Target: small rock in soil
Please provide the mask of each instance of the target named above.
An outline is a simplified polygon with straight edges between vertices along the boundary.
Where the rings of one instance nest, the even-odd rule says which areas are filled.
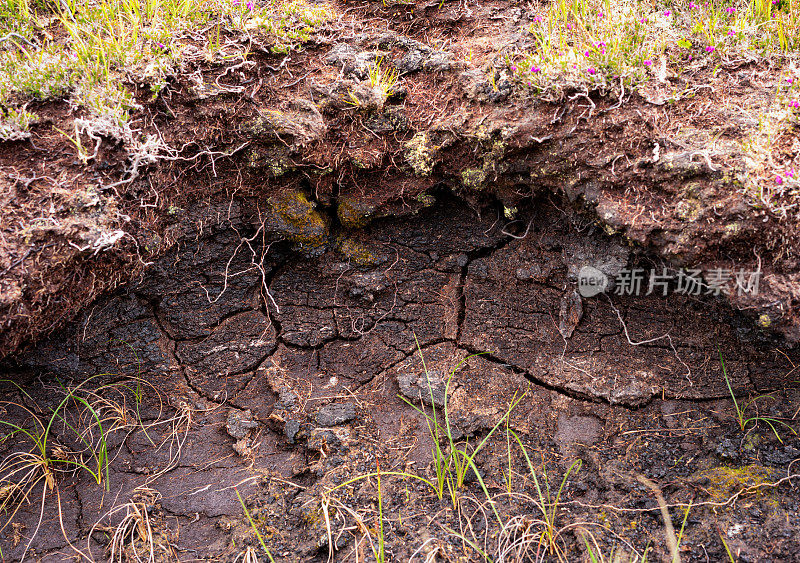
[[[226,429],[228,434],[236,440],[241,440],[248,437],[251,431],[258,427],[258,423],[253,420],[251,411],[249,409],[243,412],[236,410],[232,410],[228,413]]]
[[[284,427],[284,434],[288,439],[291,444],[295,444],[295,438],[300,430],[300,422],[293,420],[286,420]]]
[[[414,400],[421,400],[426,404],[431,405],[431,399],[436,407],[444,407],[446,396],[446,379],[441,372],[434,371],[420,374],[412,373],[402,374],[398,376],[398,383],[402,394],[408,398]]]
[[[800,457],[800,450],[797,449],[791,446],[786,446],[781,449],[772,449],[764,454],[764,459],[771,464],[780,465],[785,465]]]
[[[568,292],[561,298],[559,321],[559,331],[563,338],[567,339],[571,337],[575,329],[579,323],[583,315],[582,299],[575,289],[570,292]]]
[[[316,416],[316,420],[319,425],[327,427],[335,426],[347,422],[356,418],[357,414],[357,410],[354,403],[344,403],[342,404],[337,403],[324,406],[318,412]]]
[[[565,417],[563,416],[559,418],[557,431],[553,438],[562,450],[571,444],[579,444],[589,446],[594,444],[600,437],[602,433],[602,427],[599,421],[595,417],[589,416],[579,416]]]
[[[740,457],[740,453],[738,445],[728,438],[723,438],[718,444],[715,450],[718,456],[724,460],[728,460],[732,461],[737,459]]]

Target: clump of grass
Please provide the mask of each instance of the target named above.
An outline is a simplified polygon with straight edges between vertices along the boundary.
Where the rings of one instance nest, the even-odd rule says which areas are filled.
[[[46,100],[62,96],[69,92],[77,71],[76,61],[66,53],[61,46],[50,45],[42,49],[38,50],[22,46],[18,49],[10,51],[0,51],[0,106],[20,105],[33,100]]]
[[[84,108],[89,114],[79,120],[82,131],[98,146],[105,136],[124,143],[132,162],[127,174],[132,178],[138,174],[138,165],[152,161],[165,147],[154,147],[153,138],[143,138],[132,129],[131,114],[138,107],[133,98],[133,87],[149,85],[155,96],[164,89],[169,79],[184,70],[186,49],[196,50],[200,41],[207,63],[232,66],[246,62],[251,44],[257,44],[274,52],[286,53],[310,39],[314,30],[335,15],[331,8],[301,0],[97,0],[65,0],[45,3],[26,0],[6,0],[0,6],[0,27],[10,48],[0,51],[0,109],[19,112],[30,100],[47,100],[68,97],[73,108]],[[6,127],[1,129],[0,140],[24,137],[24,132]],[[46,29],[43,45],[32,40],[34,29]],[[232,86],[219,91],[238,93],[240,87]],[[229,37],[243,35],[250,37],[246,43]],[[82,161],[92,160],[87,153]]]
[[[504,414],[478,445],[470,450],[468,437],[463,443],[455,439],[449,411],[449,395],[453,376],[460,367],[470,359],[481,354],[473,354],[464,358],[450,371],[445,383],[443,406],[443,416],[438,415],[434,398],[433,383],[418,342],[417,346],[427,383],[430,396],[431,412],[428,412],[423,403],[419,407],[404,397],[398,396],[405,402],[425,418],[429,434],[433,441],[432,454],[436,480],[435,494],[441,499],[447,490],[455,507],[457,503],[457,491],[463,487],[467,472],[471,469],[483,487],[483,481],[474,463],[474,458],[500,426],[504,424],[511,413],[524,397],[525,393],[519,395],[515,394]]]
[[[399,72],[396,68],[383,64],[384,61],[382,57],[377,59],[368,66],[368,77],[371,86],[379,91],[384,98],[388,97],[399,79]]]
[[[28,448],[14,451],[0,462],[0,513],[7,513],[0,530],[4,530],[13,520],[21,506],[32,502],[37,494],[41,500],[40,518],[23,553],[22,559],[37,535],[43,518],[46,499],[56,488],[59,475],[82,473],[88,474],[97,484],[108,483],[108,450],[106,442],[107,435],[102,416],[80,392],[90,379],[71,389],[65,389],[65,396],[55,407],[36,411],[18,402],[4,401],[0,404],[4,411],[13,410],[28,420],[18,423],[0,419],[0,425],[8,429],[5,439],[16,436]],[[55,432],[58,426],[62,441],[69,440],[83,450],[74,452],[67,444],[56,441]],[[77,419],[68,412],[68,407],[74,404],[81,408],[84,416]],[[14,384],[29,401],[35,403],[30,395],[14,382],[5,382]],[[87,418],[87,424],[82,427],[79,423],[80,418]]]
[[[533,22],[528,29],[536,44],[533,49],[510,58],[509,64],[516,78],[547,97],[559,97],[567,87],[611,89],[629,87],[647,80],[665,81],[667,76],[705,63],[716,64],[719,60],[743,55],[764,57],[789,54],[800,46],[800,1],[782,0],[776,4],[771,0],[694,2],[682,0],[655,4],[638,0],[611,2],[607,0],[557,0],[532,11]]]
[[[542,469],[541,476],[537,474],[527,450],[517,434],[509,428],[508,431],[514,439],[522,452],[537,495],[534,503],[541,516],[534,518],[518,517],[511,520],[500,532],[501,538],[500,542],[503,546],[502,553],[511,552],[523,558],[527,555],[528,550],[534,542],[537,546],[537,554],[543,548],[550,554],[561,558],[566,553],[561,545],[561,536],[563,529],[556,524],[562,493],[571,473],[581,470],[582,463],[580,459],[574,461],[566,471],[556,491],[554,492],[546,469]]]
[[[466,357],[451,370],[445,384],[443,412],[437,413],[431,377],[418,343],[417,345],[429,385],[431,413],[423,406],[419,407],[402,396],[400,398],[425,417],[430,435],[433,441],[432,452],[435,478],[429,479],[409,472],[382,471],[378,463],[376,472],[357,476],[343,482],[325,492],[321,503],[329,538],[329,551],[332,556],[335,544],[331,522],[331,504],[337,509],[336,514],[341,517],[348,514],[356,523],[356,527],[369,542],[370,548],[376,561],[382,562],[386,560],[384,520],[382,492],[382,479],[390,476],[419,481],[432,491],[440,501],[448,493],[454,509],[458,511],[462,498],[459,492],[464,488],[467,472],[472,471],[495,516],[501,530],[505,525],[495,507],[488,489],[474,461],[475,456],[480,452],[497,429],[506,422],[511,413],[525,395],[513,396],[507,409],[498,422],[474,448],[470,448],[468,439],[462,442],[455,439],[449,411],[450,386],[454,374],[464,363],[477,354]],[[377,518],[375,526],[371,528],[366,525],[362,516],[336,498],[333,493],[356,482],[376,477],[377,485]],[[485,557],[485,551],[469,539],[461,538]],[[449,532],[458,535],[453,530],[443,527]]]
[[[34,123],[38,120],[38,116],[34,113],[30,112],[23,108],[19,109],[9,108],[7,111],[0,107],[0,141],[16,141],[26,139],[30,137],[30,125]]]
[[[117,432],[131,432],[140,427],[147,435],[146,427],[139,414],[139,406],[143,399],[146,387],[154,388],[138,378],[91,387],[91,383],[102,376],[94,376],[72,387],[59,382],[52,390],[52,397],[61,397],[54,406],[43,407],[16,382],[4,381],[14,386],[23,397],[21,401],[0,401],[0,411],[9,416],[0,420],[0,426],[9,430],[2,439],[16,438],[14,451],[0,461],[0,513],[5,513],[0,532],[12,524],[19,508],[40,498],[41,508],[39,521],[25,549],[25,554],[37,535],[42,519],[47,498],[54,493],[57,497],[59,517],[61,513],[59,478],[74,475],[88,475],[96,484],[108,487],[109,477],[110,454],[107,442],[110,435]],[[78,554],[83,556],[82,552],[73,547]]]
[[[157,491],[147,488],[140,488],[135,491],[134,498],[130,501],[112,508],[100,521],[106,519],[110,521],[121,516],[120,521],[114,526],[101,526],[99,522],[93,527],[89,534],[90,539],[95,530],[102,530],[111,534],[111,540],[109,548],[109,562],[114,563],[124,563],[131,560],[139,562],[152,563],[156,562],[156,541],[154,537],[154,528],[150,515],[150,511],[161,495]]]
[[[247,546],[244,550],[237,555],[234,560],[234,563],[259,563],[257,552],[252,546]]]
[[[315,29],[333,18],[334,14],[332,8],[322,5],[315,5],[303,0],[292,0],[285,2],[271,2],[271,9],[263,11],[261,17],[256,20],[259,28],[268,34],[273,40],[272,51],[276,53],[285,53],[310,40]]]
[[[582,537],[589,559],[591,563],[647,563],[647,558],[651,550],[649,546],[645,547],[643,553],[639,554],[635,552],[629,553],[620,548],[616,547],[612,548],[608,554],[605,554],[594,536],[584,533]]]
[[[760,423],[764,423],[770,428],[777,439],[782,443],[784,443],[778,432],[779,427],[789,431],[796,436],[797,432],[791,425],[784,421],[777,418],[758,414],[750,415],[747,413],[754,407],[757,411],[758,402],[764,399],[772,398],[770,394],[759,395],[745,402],[740,402],[736,397],[725,366],[724,360],[720,350],[719,355],[725,381],[733,402],[738,427],[743,433],[755,427]]]

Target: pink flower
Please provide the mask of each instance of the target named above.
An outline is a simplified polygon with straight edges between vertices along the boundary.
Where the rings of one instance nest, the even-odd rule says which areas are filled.
[[[541,71],[541,68],[537,66],[532,66],[529,72],[536,73]]]
[[[644,65],[649,67],[650,66],[652,65],[652,60],[646,59],[648,60],[644,60],[643,63]]]
[[[789,106],[795,108],[800,108],[800,102],[796,101],[791,101],[790,103],[789,101]]]
[[[159,49],[164,49],[166,48],[164,44],[162,43],[158,43],[157,45]]]
[[[588,50],[584,52],[585,57],[589,57],[590,55],[590,51]]]
[[[602,18],[604,17],[604,13],[602,12],[598,12],[598,18]]]
[[[784,174],[788,178],[793,178],[794,176],[794,169],[792,169]]]
[[[641,23],[644,24],[648,22],[648,19],[645,17],[643,17],[639,19],[640,24]]]
[[[511,71],[513,72],[517,72],[517,66],[515,65],[511,65],[510,68]]]
[[[710,53],[715,51],[715,47],[713,46],[708,46],[704,49],[707,50],[705,51]]]
[[[247,9],[249,10],[253,10],[254,8],[254,4],[252,1],[248,1],[246,4]]]
[[[670,10],[666,10],[665,12],[664,10],[664,16],[668,17],[671,16],[671,12]]]
[[[572,30],[573,28],[573,27],[571,23],[568,23],[567,22],[566,27],[568,30]]]
[[[779,175],[777,175],[775,180],[776,184],[780,184],[779,185],[783,183],[783,178]]]
[[[730,36],[734,36],[735,34],[736,33],[732,30],[730,30],[727,35]]]
[[[793,78],[791,77],[787,77],[786,80],[787,83],[791,84],[793,82]]]
[[[736,12],[736,8],[734,7],[729,7],[724,10],[728,13],[731,14],[732,14]]]
[[[593,75],[597,72],[596,71],[593,67],[589,67],[588,69],[587,67],[587,73],[591,74],[589,75]]]
[[[542,22],[542,18],[540,16],[536,16],[533,20],[533,22],[538,23]]]

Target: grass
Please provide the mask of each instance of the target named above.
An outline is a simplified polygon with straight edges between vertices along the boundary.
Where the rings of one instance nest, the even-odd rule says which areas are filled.
[[[424,372],[428,374],[430,410],[404,399],[414,410],[424,416],[433,445],[430,479],[408,471],[382,471],[379,462],[375,472],[350,478],[324,492],[321,505],[328,536],[329,556],[333,557],[338,536],[347,529],[360,535],[353,550],[358,553],[363,539],[367,540],[376,562],[391,560],[391,554],[386,552],[386,535],[392,533],[385,523],[402,520],[387,515],[384,500],[384,481],[393,476],[406,481],[404,506],[410,502],[409,480],[425,485],[416,492],[421,495],[412,504],[421,506],[448,498],[443,522],[439,511],[429,522],[462,543],[464,560],[480,560],[489,562],[534,561],[552,560],[562,562],[571,561],[570,534],[574,532],[583,540],[590,561],[598,563],[619,562],[644,563],[653,552],[649,544],[641,551],[635,549],[607,526],[592,522],[564,521],[563,498],[567,485],[581,469],[582,460],[573,460],[556,479],[546,465],[536,468],[525,445],[509,423],[509,416],[520,399],[515,395],[501,418],[474,449],[469,449],[467,441],[459,442],[453,438],[455,432],[450,416],[450,392],[453,375],[471,356],[464,359],[451,371],[446,379],[443,406],[437,409],[430,374],[420,351]],[[506,424],[506,444],[508,448],[508,471],[502,493],[491,493],[473,460],[501,424]],[[378,508],[373,510],[375,525],[366,524],[372,517],[347,505],[342,499],[345,488],[361,481],[375,478]],[[679,552],[691,505],[684,512],[680,532],[675,535],[664,499],[659,490],[657,496],[664,521],[666,541],[674,562],[680,561]],[[514,478],[512,447],[521,455],[527,468],[522,488]],[[588,530],[593,527],[614,539],[609,552],[604,550],[597,534]],[[467,487],[464,478],[467,471],[475,473],[477,486]],[[417,554],[425,548],[429,555],[439,553],[440,547],[436,543],[418,548]],[[472,524],[476,514],[484,524],[479,529]],[[486,498],[481,502],[470,493],[477,490]],[[466,508],[470,503],[478,507],[470,516]],[[334,520],[340,524],[341,531],[334,531]],[[657,488],[654,483],[647,481],[649,486]]]
[[[247,546],[242,552],[238,554],[234,560],[234,563],[259,563],[257,552],[252,546]]]
[[[521,561],[532,552],[547,552],[564,561],[565,551],[559,544],[562,530],[556,524],[562,494],[571,474],[580,469],[581,461],[577,460],[567,469],[555,491],[545,470],[538,475],[522,442],[508,425],[509,416],[525,395],[515,393],[503,415],[474,448],[469,448],[469,440],[457,441],[450,416],[450,390],[454,374],[463,364],[476,355],[467,356],[450,371],[445,383],[443,407],[437,411],[433,393],[433,383],[423,355],[418,345],[418,350],[427,379],[431,410],[426,409],[423,401],[420,407],[403,397],[405,402],[424,417],[432,442],[432,459],[433,477],[429,479],[409,472],[381,471],[379,463],[376,471],[347,480],[327,491],[322,501],[329,541],[329,550],[331,557],[335,546],[331,521],[331,507],[337,509],[337,515],[347,514],[355,520],[357,529],[368,539],[374,557],[378,562],[386,561],[382,478],[393,476],[422,483],[441,501],[447,495],[453,511],[461,517],[464,502],[478,502],[480,506],[488,505],[497,523],[493,533],[497,540],[496,561]],[[474,460],[502,424],[506,424],[508,444],[512,436],[524,454],[537,495],[536,499],[518,492],[510,495],[529,499],[542,516],[534,519],[524,515],[504,520],[496,508],[497,498],[491,494]],[[355,483],[375,477],[377,482],[377,521],[371,532],[360,514],[336,498],[335,492]],[[460,540],[487,561],[494,561],[486,544],[491,528],[486,526],[486,537],[483,542],[476,536],[469,537],[442,524],[443,529]],[[474,474],[479,488],[487,500],[481,504],[465,492],[466,474],[470,471]],[[508,485],[510,491],[511,483],[509,468]]]
[[[589,559],[591,563],[646,563],[650,548],[646,547],[642,554],[634,553],[627,553],[616,547],[612,548],[609,554],[605,555],[593,535],[583,534],[583,539]]]
[[[23,110],[28,102],[67,98],[74,108],[83,108],[89,113],[72,139],[74,145],[81,145],[80,134],[95,140],[105,136],[124,142],[132,153],[141,152],[143,142],[132,128],[131,113],[139,107],[134,98],[134,89],[147,84],[154,95],[158,95],[184,66],[187,50],[200,51],[206,64],[216,66],[239,64],[246,61],[253,43],[277,53],[288,53],[310,39],[315,29],[333,17],[333,11],[325,5],[312,4],[304,0],[274,0],[254,2],[243,0],[68,0],[0,0],[0,34],[6,37],[0,56],[0,140],[23,140],[30,121]],[[243,35],[248,38],[245,42],[231,38]]]
[[[12,108],[5,110],[0,107],[0,141],[15,141],[24,140],[30,137],[29,126],[39,120],[37,115],[22,108],[18,109]]]
[[[109,520],[118,515],[122,515],[120,522],[114,527],[111,541],[109,559],[110,563],[123,563],[129,560],[131,553],[136,561],[143,561],[147,563],[154,563],[156,559],[155,543],[153,529],[149,513],[150,509],[160,496],[157,492],[149,489],[145,492],[150,493],[150,501],[132,501],[113,508],[106,516]]]
[[[27,442],[27,449],[15,450],[0,462],[0,511],[8,514],[0,530],[4,530],[13,520],[21,506],[31,502],[36,491],[40,489],[41,507],[39,521],[31,536],[23,554],[23,559],[38,532],[44,513],[45,503],[49,493],[56,488],[58,475],[86,473],[98,484],[108,483],[108,451],[106,440],[108,427],[104,428],[104,416],[87,398],[81,395],[82,388],[95,378],[91,378],[70,389],[63,388],[64,396],[56,406],[50,409],[30,408],[19,402],[5,401],[0,404],[5,411],[12,410],[28,420],[20,423],[0,419],[0,425],[9,430],[3,440],[16,436],[22,438],[21,443]],[[6,382],[13,384],[27,400],[35,403],[30,395],[14,382]],[[82,411],[78,417],[72,416],[67,407],[75,405]],[[82,448],[74,452],[70,446]],[[54,435],[60,430],[58,438]]]
[[[382,95],[384,99],[388,97],[398,80],[399,76],[399,71],[391,66],[383,64],[384,60],[380,57],[368,66],[368,78],[371,86],[379,91]]]
[[[736,563],[736,559],[726,541],[722,532],[719,532],[719,537],[721,542],[723,546],[728,559],[732,563]]]
[[[381,474],[379,461],[377,464],[377,480],[378,514],[378,548],[372,553],[378,563],[385,563],[385,546],[384,525],[381,483]]]
[[[7,430],[1,441],[16,438],[13,451],[0,461],[0,513],[4,513],[0,533],[12,525],[20,508],[36,500],[40,505],[39,521],[29,538],[22,559],[37,536],[43,517],[47,499],[55,493],[60,520],[61,512],[59,485],[61,478],[87,476],[96,484],[108,490],[111,459],[107,442],[110,434],[121,432],[129,434],[140,428],[149,439],[146,424],[141,420],[140,407],[146,388],[156,389],[137,377],[92,387],[92,383],[106,374],[92,377],[72,386],[59,382],[52,387],[49,399],[55,401],[49,406],[39,403],[16,382],[4,381],[17,389],[21,397],[20,401],[2,401],[0,407],[5,416],[0,421],[0,426]],[[130,536],[131,530],[141,530],[147,525],[145,513],[136,503],[115,508],[114,515],[124,512],[124,527],[114,532],[112,545],[118,546],[112,552],[117,554]],[[85,558],[84,553],[72,546],[76,553]]]
[[[664,82],[668,75],[705,65],[715,66],[724,60],[749,55],[761,57],[784,56],[800,48],[800,0],[754,0],[695,2],[687,0],[662,2],[591,0],[557,0],[532,10],[533,21],[527,29],[536,47],[509,57],[510,69],[518,81],[528,85],[540,94],[555,97],[562,95],[565,87],[623,89],[650,80]]]
[[[426,410],[422,401],[420,408],[403,396],[398,396],[405,402],[425,418],[429,434],[433,442],[432,454],[436,478],[436,494],[441,499],[447,489],[455,508],[457,501],[457,491],[462,488],[468,471],[472,469],[482,486],[482,479],[474,463],[474,458],[500,426],[504,424],[513,410],[524,397],[525,393],[519,395],[515,394],[504,414],[478,445],[470,451],[468,438],[462,443],[455,440],[449,412],[449,399],[451,383],[455,372],[470,359],[481,354],[470,355],[462,359],[450,372],[445,382],[443,418],[438,415],[434,398],[433,383],[418,341],[417,346],[427,383],[431,408],[431,414]]]
[[[542,471],[543,485],[542,486],[526,449],[516,433],[509,429],[511,433],[523,454],[538,497],[537,507],[543,516],[538,521],[541,528],[538,539],[539,546],[544,545],[550,554],[560,555],[559,538],[562,531],[555,525],[561,497],[564,487],[571,473],[579,470],[582,464],[581,460],[575,460],[565,473],[555,495],[552,494],[549,478],[546,471]]]
[[[768,101],[762,101],[760,109],[751,112],[759,121],[737,140],[744,158],[744,172],[728,180],[734,189],[742,192],[752,207],[782,218],[800,214],[800,170],[784,147],[791,143],[800,119],[799,79],[794,60],[800,45],[800,0],[622,0],[556,0],[530,7],[524,29],[530,45],[505,52],[500,69],[525,93],[552,102],[596,92],[617,99],[620,106],[636,91],[657,105],[670,104],[696,96],[702,88],[716,93],[720,70],[748,64],[748,71],[763,75]],[[734,115],[751,101],[711,94],[713,106]],[[719,138],[712,135],[726,124],[724,116],[716,131],[710,131],[708,146],[715,147]]]
[[[257,538],[258,541],[267,557],[271,563],[274,563],[274,559],[264,540],[263,536],[258,529],[247,507],[238,490],[239,489],[234,489],[248,521]],[[249,547],[243,558],[246,563],[250,561],[258,561],[256,554]],[[247,559],[248,555],[251,559]]]
[[[749,411],[753,408],[757,409],[759,401],[766,399],[772,398],[770,394],[759,395],[745,402],[740,402],[736,397],[730,380],[728,376],[723,357],[720,350],[719,356],[725,382],[733,402],[736,420],[738,426],[741,431],[745,432],[755,427],[760,423],[766,424],[771,430],[780,443],[784,443],[778,432],[778,428],[782,428],[791,432],[792,434],[797,435],[797,431],[788,423],[775,417],[765,416],[759,414],[749,415]]]

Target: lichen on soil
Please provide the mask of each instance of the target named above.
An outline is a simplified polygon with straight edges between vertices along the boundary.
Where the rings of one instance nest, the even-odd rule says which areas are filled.
[[[4,561],[800,561],[799,465],[800,261],[798,161],[796,1],[702,6],[693,3],[541,4],[438,2],[293,2],[169,3],[120,18],[115,36],[97,14],[112,4],[6,2],[7,23],[0,22],[0,322],[0,559]],[[587,271],[612,283],[591,296],[579,286]],[[676,291],[687,272],[703,283],[693,291]],[[715,291],[714,273],[727,272],[730,291]],[[100,48],[109,62],[84,73]],[[564,40],[556,50],[543,36],[556,30]],[[625,272],[646,272],[635,292]],[[670,276],[670,284],[656,285],[650,272]],[[769,44],[780,25],[793,33]]]

